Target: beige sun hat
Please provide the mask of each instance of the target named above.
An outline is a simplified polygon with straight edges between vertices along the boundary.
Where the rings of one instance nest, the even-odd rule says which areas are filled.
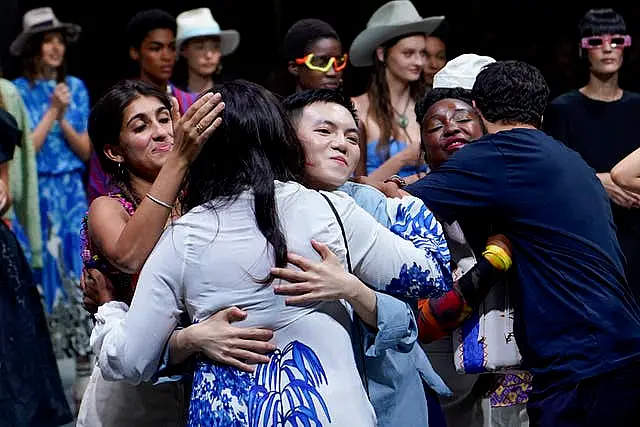
[[[63,32],[67,43],[72,43],[78,40],[81,30],[81,26],[70,23],[64,23],[58,20],[51,7],[41,7],[27,11],[23,17],[23,27],[22,31],[12,43],[10,46],[10,54],[20,57],[29,39],[35,34],[51,31],[59,31]]]
[[[468,90],[472,89],[477,76],[485,66],[497,61],[490,56],[482,56],[475,54],[463,54],[451,60],[438,72],[434,75],[432,88],[453,88],[460,87]]]
[[[349,56],[351,62],[355,67],[373,66],[373,56],[375,49],[385,42],[400,36],[416,33],[430,34],[444,21],[444,16],[437,16],[422,18],[409,0],[395,0],[387,3],[376,10],[368,22],[365,30],[356,37],[351,46]]]
[[[176,48],[179,50],[182,44],[189,39],[197,37],[214,36],[220,38],[220,51],[223,56],[233,53],[238,47],[240,40],[240,36],[237,30],[222,30],[217,22],[212,15],[210,9],[206,8],[199,8],[183,12],[176,17],[177,26],[176,43]]]

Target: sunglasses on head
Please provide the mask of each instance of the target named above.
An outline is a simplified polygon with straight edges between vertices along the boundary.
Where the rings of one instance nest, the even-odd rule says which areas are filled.
[[[603,46],[605,42],[608,42],[612,48],[618,48],[629,47],[631,44],[631,36],[627,35],[603,35],[599,36],[586,37],[581,39],[581,47],[587,49],[593,48],[597,48]]]
[[[312,70],[326,73],[333,67],[336,72],[340,72],[346,67],[348,56],[346,53],[339,57],[331,56],[317,56],[311,53],[303,57],[295,60],[296,64],[303,65]]]

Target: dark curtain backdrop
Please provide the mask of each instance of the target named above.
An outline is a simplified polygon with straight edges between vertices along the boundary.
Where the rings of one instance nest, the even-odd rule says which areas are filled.
[[[126,24],[133,14],[140,10],[155,7],[163,8],[175,16],[182,11],[198,7],[209,7],[222,28],[236,28],[241,34],[241,42],[237,53],[224,59],[224,68],[229,74],[265,84],[270,83],[274,70],[283,66],[279,61],[279,49],[284,35],[289,26],[298,19],[312,17],[323,19],[336,28],[346,48],[365,26],[368,18],[385,0],[326,0],[319,2],[292,0],[219,0],[215,1],[173,0],[90,1],[84,0],[0,0],[0,47],[4,76],[13,79],[20,71],[15,60],[8,55],[8,45],[20,30],[22,14],[31,8],[49,4],[61,20],[79,23],[84,28],[80,42],[69,49],[69,71],[86,82],[93,100],[118,79],[132,76],[133,70],[128,58],[124,35]],[[577,56],[576,28],[580,18],[590,7],[602,7],[602,2],[586,1],[570,5],[548,0],[532,1],[474,0],[443,1],[439,0],[413,0],[419,13],[424,16],[444,14],[447,18],[442,33],[447,43],[450,58],[464,52],[474,52],[493,56],[497,59],[520,59],[529,61],[543,71],[555,95],[583,84],[586,73]],[[638,35],[637,41],[628,52],[623,78],[623,88],[640,91],[639,67],[640,39],[640,7],[636,2],[608,1],[606,5],[613,7],[625,16],[632,36]],[[361,93],[366,87],[368,71],[349,67],[345,76],[347,90],[353,94]]]

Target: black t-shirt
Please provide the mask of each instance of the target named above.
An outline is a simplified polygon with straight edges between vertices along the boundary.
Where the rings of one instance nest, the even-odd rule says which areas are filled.
[[[431,210],[446,222],[459,220],[465,233],[482,230],[486,239],[488,225],[493,232],[503,233],[512,241],[514,250],[514,267],[518,285],[515,294],[515,331],[525,367],[533,373],[537,392],[569,384],[610,371],[640,358],[640,310],[631,296],[624,277],[622,256],[615,234],[607,195],[590,167],[574,152],[539,130],[520,128],[485,136],[456,153],[441,167],[407,188],[410,193],[422,199]]]
[[[640,139],[637,135],[636,121],[640,121],[640,94],[624,91],[621,99],[611,102],[592,100],[576,90],[560,96],[552,101],[546,111],[543,119],[545,132],[564,143],[570,148],[578,152],[589,166],[597,173],[608,173],[621,160],[640,146]],[[627,262],[627,280],[640,302],[640,208],[625,208],[611,202],[613,218],[617,228],[617,235]]]
[[[618,101],[609,102],[594,100],[575,90],[560,96],[553,100],[547,108],[543,118],[543,126],[545,133],[564,143],[570,148],[578,152],[586,162],[590,166],[598,173],[610,172],[617,163],[640,146],[640,140],[635,129],[640,118],[640,94],[624,91],[622,97]]]

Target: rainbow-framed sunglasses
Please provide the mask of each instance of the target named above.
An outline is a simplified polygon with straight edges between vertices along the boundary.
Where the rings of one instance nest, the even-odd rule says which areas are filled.
[[[585,37],[581,39],[581,47],[587,49],[599,48],[599,47],[603,46],[605,42],[608,42],[612,48],[622,48],[631,46],[631,36],[627,35],[601,35],[599,36]]]
[[[333,67],[336,72],[342,71],[347,66],[348,55],[346,53],[339,57],[331,56],[317,56],[311,53],[303,57],[295,60],[296,64],[303,65],[312,70],[326,73]]]

